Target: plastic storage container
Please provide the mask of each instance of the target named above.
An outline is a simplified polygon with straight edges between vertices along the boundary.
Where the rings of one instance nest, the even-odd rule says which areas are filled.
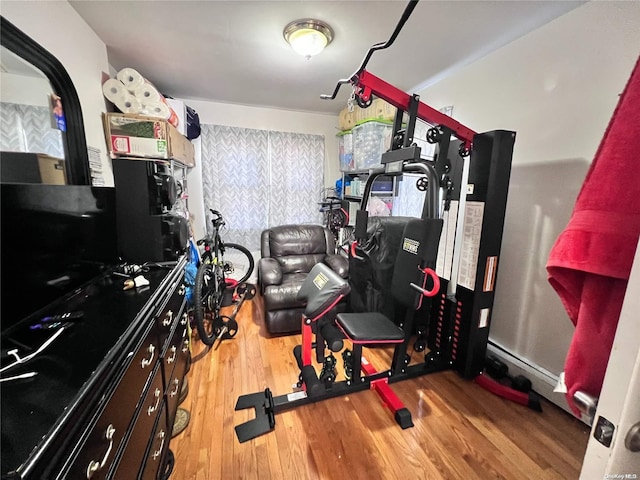
[[[375,121],[371,121],[355,126],[352,131],[353,135],[353,156],[355,164],[355,168],[359,170],[373,168],[381,166],[381,155],[390,148],[393,128],[391,124]]]
[[[355,165],[353,157],[353,135],[351,130],[350,130],[337,133],[339,145],[339,150],[340,170],[346,172],[355,170]]]

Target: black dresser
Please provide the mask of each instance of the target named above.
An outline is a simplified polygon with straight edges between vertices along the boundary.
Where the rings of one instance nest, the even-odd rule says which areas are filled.
[[[13,362],[8,351],[15,350],[21,358],[34,351],[59,330],[31,329],[43,316],[82,311],[85,316],[63,331],[40,353],[31,360],[2,372],[3,379],[33,372],[32,377],[1,382],[1,460],[2,478],[62,479],[161,479],[169,451],[169,442],[183,380],[189,360],[188,317],[186,313],[184,275],[185,257],[175,262],[150,265],[143,274],[150,285],[123,291],[124,278],[109,269],[46,307],[2,332],[3,368]]]

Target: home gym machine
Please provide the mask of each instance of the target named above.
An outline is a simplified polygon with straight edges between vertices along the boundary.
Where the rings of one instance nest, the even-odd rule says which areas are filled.
[[[360,258],[367,231],[368,216],[366,206],[374,181],[380,175],[419,174],[416,187],[426,193],[421,218],[406,221],[395,262],[390,289],[393,300],[406,307],[406,316],[400,319],[388,318],[378,312],[338,313],[335,323],[337,329],[315,328],[319,321],[351,288],[323,265],[316,265],[301,289],[300,298],[308,302],[302,320],[302,343],[293,350],[300,370],[299,391],[274,397],[269,390],[239,397],[235,409],[255,408],[256,418],[236,427],[237,437],[241,443],[275,428],[275,414],[298,406],[368,389],[376,389],[395,416],[397,422],[403,429],[412,426],[411,415],[389,387],[392,383],[452,368],[466,379],[482,378],[495,291],[515,133],[502,130],[477,133],[448,116],[421,102],[418,95],[409,95],[364,69],[373,51],[387,48],[392,44],[417,2],[409,3],[393,34],[386,43],[372,46],[359,69],[351,77],[339,81],[332,95],[322,96],[332,100],[344,83],[353,87],[352,97],[362,109],[369,106],[374,95],[397,108],[391,149],[382,155],[383,169],[371,171],[366,184],[361,207],[356,216],[356,242],[351,246],[352,258]],[[335,381],[335,375],[318,375],[312,364],[313,348],[318,363],[326,363],[325,348],[335,351],[342,349],[342,339],[350,340],[353,346],[353,373],[346,381]],[[361,356],[362,346],[395,344],[390,369],[377,373]],[[418,315],[428,328],[423,337],[426,352],[423,362],[412,364],[407,352],[408,341],[416,334],[414,328]],[[423,159],[420,147],[413,141],[417,121],[429,123],[426,142],[438,145],[435,159]],[[431,297],[431,306],[420,308],[424,296]],[[492,390],[483,377],[480,384]]]

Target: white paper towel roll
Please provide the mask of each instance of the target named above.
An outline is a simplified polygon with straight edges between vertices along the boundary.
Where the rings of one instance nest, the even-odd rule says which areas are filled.
[[[166,102],[164,96],[150,83],[148,82],[143,85],[136,87],[134,91],[134,96],[139,99],[151,116],[151,111],[156,112],[152,115],[166,119],[169,123],[175,127],[178,125],[178,118],[176,113]]]
[[[152,83],[147,80],[136,70],[132,68],[123,68],[117,73],[117,78],[131,94],[131,95],[137,99],[141,107],[139,112],[124,112],[127,113],[141,113],[165,119],[176,128],[178,125],[178,117],[176,113],[166,102],[164,97],[156,88]]]
[[[108,79],[103,85],[103,93],[107,99],[115,105],[121,112],[139,114],[142,112],[142,103],[128,91],[122,82],[116,79]]]
[[[117,74],[117,78],[129,91],[133,93],[136,87],[146,84],[145,78],[136,70],[132,68],[127,67],[120,70]]]
[[[145,103],[143,110],[144,114],[165,119],[169,118],[171,114],[170,109],[166,104],[160,101],[155,102]]]
[[[115,104],[116,103],[116,99],[120,99],[129,94],[128,90],[126,88],[123,83],[116,79],[108,79],[103,85],[102,89],[105,97],[110,101]]]
[[[120,98],[118,98],[113,102],[119,110],[123,113],[139,114],[143,113],[143,106],[141,102],[128,92]]]
[[[133,91],[133,95],[141,101],[145,105],[158,102],[161,102],[162,96],[156,88],[149,82],[145,82],[144,84],[136,86]]]

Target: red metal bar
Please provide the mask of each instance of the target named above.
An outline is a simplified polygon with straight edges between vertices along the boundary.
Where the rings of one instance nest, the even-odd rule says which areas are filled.
[[[365,70],[363,70],[359,75],[356,86],[362,88],[361,98],[366,102],[372,93],[394,106],[404,111],[408,111],[411,96],[403,91]],[[450,117],[436,110],[422,102],[419,102],[417,117],[431,124],[444,126],[450,129],[459,139],[464,141],[468,147],[470,147],[476,132],[463,125]]]
[[[302,362],[303,366],[311,365],[312,357],[312,339],[313,335],[311,325],[305,322],[306,318],[303,314],[302,319]]]
[[[394,413],[401,409],[405,408],[404,404],[397,396],[388,384],[388,380],[386,377],[375,380],[372,380],[370,385],[372,390],[376,391],[383,401],[386,406]],[[377,372],[372,365],[363,358],[362,367],[362,371],[368,376],[375,374]]]

